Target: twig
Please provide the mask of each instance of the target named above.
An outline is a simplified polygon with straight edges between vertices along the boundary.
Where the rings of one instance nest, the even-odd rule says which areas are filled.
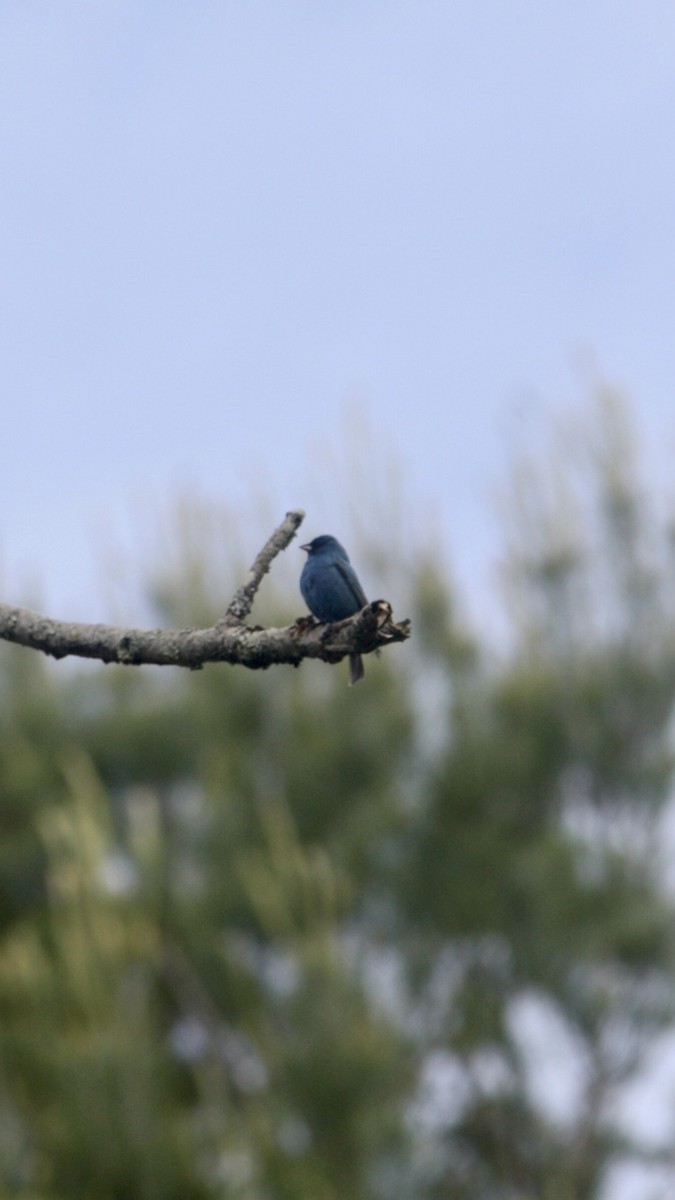
[[[248,580],[237,590],[228,608],[225,617],[217,624],[240,622],[250,613],[256,593],[264,576],[268,572],[275,557],[290,544],[305,516],[303,510],[293,510],[288,512],[285,519],[272,535],[257,556],[250,571]]]

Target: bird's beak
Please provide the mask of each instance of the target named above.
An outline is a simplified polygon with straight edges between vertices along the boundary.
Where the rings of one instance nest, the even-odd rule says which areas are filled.
[[[300,549],[304,551],[309,552],[310,548],[310,544],[304,544],[300,546]]]

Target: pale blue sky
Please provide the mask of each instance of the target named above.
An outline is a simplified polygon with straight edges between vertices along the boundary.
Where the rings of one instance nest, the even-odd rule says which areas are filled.
[[[95,529],[117,529],[134,550],[134,505],[167,502],[179,485],[235,506],[246,524],[249,491],[280,516],[292,505],[309,508],[306,531],[346,534],[345,489],[314,490],[312,467],[330,444],[348,454],[344,413],[362,408],[401,464],[407,500],[422,513],[435,512],[467,587],[487,590],[499,537],[493,493],[532,395],[554,405],[585,402],[575,364],[585,352],[632,396],[652,471],[666,482],[675,450],[675,10],[670,0],[546,0],[365,0],[315,1],[7,0],[0,8],[0,372],[4,464],[0,486],[0,575],[6,600],[20,599],[36,579],[54,615],[104,618],[93,583],[99,570]],[[385,513],[366,511],[362,523],[396,543]],[[358,469],[349,502],[359,508]]]

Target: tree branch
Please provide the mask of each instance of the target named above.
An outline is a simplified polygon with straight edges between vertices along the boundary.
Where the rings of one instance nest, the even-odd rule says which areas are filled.
[[[406,640],[410,635],[410,621],[394,624],[390,605],[384,600],[375,601],[347,620],[329,625],[320,625],[311,617],[303,617],[290,627],[265,629],[244,624],[243,618],[248,615],[261,582],[276,555],[289,545],[304,517],[300,510],[289,512],[257,556],[246,581],[236,592],[224,616],[214,626],[204,629],[162,630],[125,629],[99,624],[83,624],[55,620],[22,608],[0,603],[0,639],[41,651],[57,659],[72,656],[96,659],[105,663],[171,665],[197,669],[209,662],[225,662],[259,670],[278,664],[299,665],[304,658],[318,658],[333,664],[354,651],[365,654],[393,642]]]
[[[241,622],[250,613],[256,593],[264,576],[269,570],[273,559],[290,544],[305,516],[303,510],[291,510],[286,516],[283,522],[273,533],[257,556],[250,571],[248,580],[237,590],[224,616],[218,624]]]

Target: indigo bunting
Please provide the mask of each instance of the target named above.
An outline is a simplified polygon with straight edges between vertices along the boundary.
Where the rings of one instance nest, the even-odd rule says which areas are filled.
[[[340,621],[361,610],[368,602],[346,552],[340,543],[332,536],[322,534],[300,548],[309,554],[301,573],[300,590],[308,608],[319,621],[325,623]],[[349,654],[349,677],[350,686],[362,679],[365,673],[361,654]]]

